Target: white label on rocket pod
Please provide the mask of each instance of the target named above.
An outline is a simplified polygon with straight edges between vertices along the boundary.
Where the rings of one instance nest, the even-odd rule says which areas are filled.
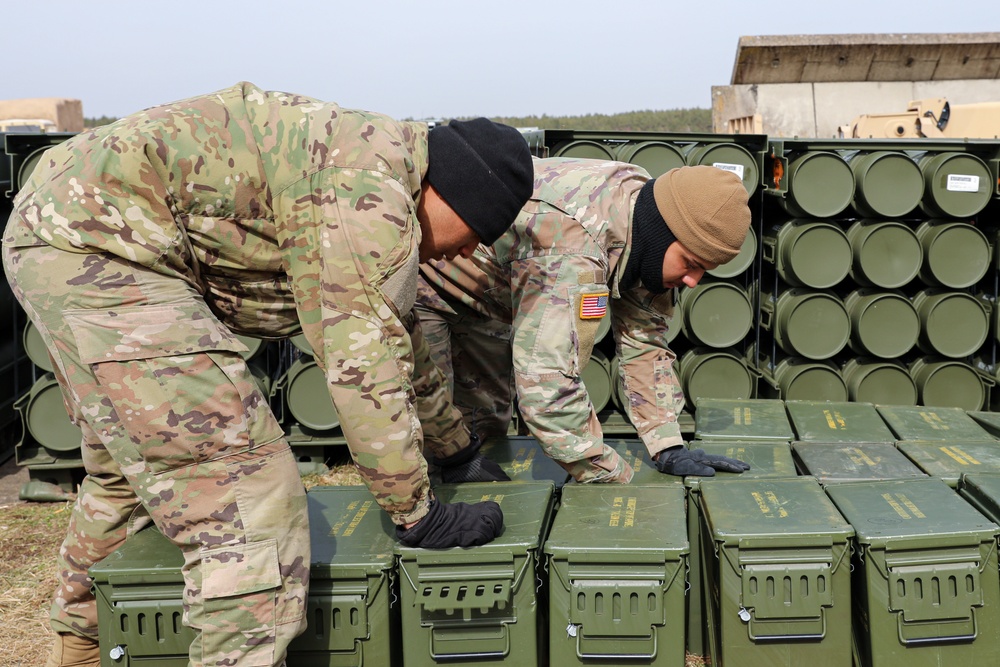
[[[977,192],[979,189],[979,176],[975,175],[948,174],[946,188],[947,191],[965,192]]]
[[[744,166],[740,164],[714,162],[712,166],[723,170],[735,173],[742,180],[744,176]]]

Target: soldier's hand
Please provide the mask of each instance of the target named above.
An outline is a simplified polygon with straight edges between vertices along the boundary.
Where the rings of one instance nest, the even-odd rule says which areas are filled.
[[[496,502],[488,501],[475,504],[460,503],[446,504],[434,498],[431,502],[429,513],[408,529],[401,526],[396,527],[397,538],[406,546],[433,549],[443,549],[457,546],[467,547],[485,544],[496,538],[503,531],[503,515],[500,507]]]
[[[677,446],[660,452],[654,462],[658,470],[663,473],[680,476],[714,476],[716,471],[740,473],[750,469],[750,465],[742,461],[718,455],[707,454],[701,449],[689,450],[682,446]]]
[[[490,460],[478,452],[483,443],[474,432],[470,437],[470,442],[469,446],[453,455],[442,459],[434,458],[433,462],[440,468],[442,482],[449,483],[482,482],[495,481],[510,481],[509,477],[497,463]]]

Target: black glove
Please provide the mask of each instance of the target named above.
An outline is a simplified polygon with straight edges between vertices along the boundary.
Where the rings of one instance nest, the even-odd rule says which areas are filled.
[[[475,504],[461,503],[446,504],[434,498],[431,502],[429,513],[408,529],[396,526],[396,536],[406,546],[433,549],[443,549],[457,546],[467,547],[485,544],[491,541],[501,533],[503,528],[503,516],[500,506],[496,502],[488,501]]]
[[[663,473],[679,476],[714,476],[716,470],[734,473],[741,473],[750,469],[750,465],[742,461],[722,456],[706,454],[702,449],[689,450],[680,446],[661,451],[655,462],[656,468]]]
[[[445,483],[486,482],[493,481],[510,481],[509,477],[498,464],[488,459],[479,453],[482,443],[477,434],[473,433],[470,436],[470,443],[468,447],[448,457],[442,459],[434,458],[433,463],[441,468],[441,480]]]

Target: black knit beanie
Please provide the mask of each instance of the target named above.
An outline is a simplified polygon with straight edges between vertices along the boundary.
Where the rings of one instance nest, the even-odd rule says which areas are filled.
[[[426,178],[448,204],[479,236],[483,244],[491,245],[509,228],[533,191],[533,165],[527,142],[516,128],[492,122],[484,117],[467,121],[454,121],[431,129],[428,136],[428,167]]]
[[[650,180],[643,187],[637,196],[633,211],[630,255],[621,279],[622,286],[627,289],[641,279],[643,286],[652,293],[660,294],[668,290],[663,284],[663,263],[665,254],[670,244],[677,240],[660,213],[654,199],[653,186],[655,180]]]

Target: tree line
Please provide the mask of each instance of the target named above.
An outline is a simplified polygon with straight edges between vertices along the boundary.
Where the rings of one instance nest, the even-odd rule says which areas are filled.
[[[492,120],[517,127],[535,127],[541,129],[560,129],[633,132],[690,133],[712,133],[711,109],[697,108],[682,108],[670,110],[646,110],[612,114],[590,114],[578,116],[559,116],[539,115],[515,117],[493,117]],[[85,118],[85,127],[89,129],[114,122],[117,118],[106,116]]]

